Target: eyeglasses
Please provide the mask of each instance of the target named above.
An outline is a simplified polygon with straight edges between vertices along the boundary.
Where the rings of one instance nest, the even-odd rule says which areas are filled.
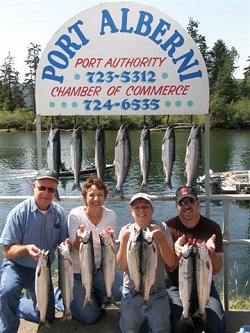
[[[40,191],[45,192],[47,189],[49,193],[55,193],[56,191],[56,189],[51,187],[41,186],[37,186],[37,189]]]
[[[195,200],[194,199],[190,199],[188,200],[184,200],[179,202],[178,205],[183,207],[184,206],[189,206],[187,207],[192,206],[193,206],[195,202]]]

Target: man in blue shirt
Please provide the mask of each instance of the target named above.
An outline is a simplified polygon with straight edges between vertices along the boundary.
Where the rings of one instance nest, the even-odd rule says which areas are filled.
[[[16,206],[8,215],[7,220],[0,239],[0,243],[3,244],[3,261],[0,273],[0,333],[17,333],[20,322],[20,318],[39,322],[39,313],[36,309],[35,282],[35,271],[40,254],[42,250],[49,250],[50,262],[52,263],[55,258],[55,251],[58,244],[67,241],[68,236],[66,212],[60,205],[53,201],[57,189],[58,181],[57,173],[54,170],[46,169],[39,170],[33,183],[34,195]],[[49,321],[53,320],[55,314],[53,289],[51,291],[47,315]],[[21,293],[24,288],[28,291],[31,298],[21,297]]]

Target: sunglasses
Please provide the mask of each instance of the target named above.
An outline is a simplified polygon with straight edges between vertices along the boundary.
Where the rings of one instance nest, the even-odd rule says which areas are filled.
[[[194,199],[190,199],[188,200],[184,200],[179,202],[178,205],[183,207],[184,206],[190,206],[194,205],[195,201]]]
[[[45,192],[47,189],[49,193],[55,193],[56,191],[56,189],[51,187],[41,186],[37,186],[37,189],[42,192]]]

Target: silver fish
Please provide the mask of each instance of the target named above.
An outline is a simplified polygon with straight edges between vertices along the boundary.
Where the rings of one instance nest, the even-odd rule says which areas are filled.
[[[150,291],[155,282],[156,272],[158,262],[158,258],[157,249],[155,242],[154,242],[152,233],[147,227],[147,231],[143,231],[142,254],[141,257],[141,269],[142,281],[143,299],[145,304],[149,305],[149,297]]]
[[[145,126],[144,127],[141,132],[140,142],[139,153],[139,157],[141,170],[142,178],[143,178],[140,190],[143,192],[147,192],[148,190],[148,179],[150,167],[151,159],[151,146],[150,129]]]
[[[114,303],[114,299],[112,296],[112,287],[114,283],[115,279],[116,260],[115,249],[115,245],[114,240],[110,233],[101,233],[99,235],[101,243],[101,269],[103,273],[104,280],[105,286],[106,296],[104,300],[104,303]]]
[[[82,138],[81,127],[73,128],[73,132],[70,144],[70,148],[71,154],[70,153],[71,159],[71,168],[74,175],[74,181],[72,189],[72,191],[77,188],[81,191],[80,180],[80,173],[82,161]]]
[[[138,231],[133,228],[131,231],[127,246],[127,255],[128,269],[130,277],[134,283],[136,293],[137,292],[141,292],[141,284],[142,280],[141,267],[141,253],[142,245],[143,233],[142,228]]]
[[[166,130],[162,143],[162,157],[163,167],[165,175],[165,181],[164,179],[163,187],[164,187],[168,186],[171,190],[172,188],[172,183],[171,181],[172,171],[175,159],[175,130],[173,126],[169,126]]]
[[[190,132],[186,147],[185,164],[186,166],[184,174],[187,179],[186,187],[187,186],[192,186],[192,183],[198,168],[199,163],[201,163],[201,127],[198,125],[193,125]]]
[[[58,176],[60,171],[61,165],[61,149],[60,136],[60,132],[59,128],[55,128],[51,126],[47,144],[47,166],[48,168],[56,171]]]
[[[179,291],[180,297],[183,307],[183,311],[182,315],[184,319],[186,319],[190,317],[189,311],[190,309],[191,302],[191,298],[193,286],[193,259],[192,255],[193,251],[193,245],[191,245],[185,244],[182,249],[182,256],[179,263]]]
[[[61,291],[62,295],[62,298],[64,306],[64,310],[63,319],[71,320],[72,318],[71,314],[70,305],[73,299],[73,287],[74,283],[73,268],[69,247],[66,245],[61,244],[57,246],[58,252],[58,260],[59,282],[59,287]]]
[[[93,242],[92,231],[88,231],[86,230],[82,233],[81,237],[82,241],[81,241],[79,250],[80,268],[81,277],[83,286],[85,290],[85,299],[83,305],[83,307],[93,303],[93,295],[92,291],[93,287],[93,281],[95,270],[94,250],[93,246]]]
[[[52,288],[51,271],[49,257],[49,251],[42,250],[37,264],[35,275],[35,291],[37,303],[36,306],[37,310],[39,310],[40,314],[40,320],[38,330],[39,333],[41,326],[45,326],[49,327],[49,323],[46,319],[48,307],[49,297],[50,292]]]
[[[131,159],[131,146],[128,129],[126,125],[121,125],[121,126],[118,132],[115,145],[115,156],[114,160],[115,170],[115,174],[117,181],[116,187],[112,196],[118,196],[123,198],[123,183],[124,183],[127,176],[130,165]]]
[[[105,168],[106,164],[105,159],[105,133],[103,128],[98,126],[96,130],[95,139],[95,164],[97,171],[97,176],[102,180],[104,180]]]
[[[209,254],[208,249],[205,244],[205,242],[201,243],[202,244],[197,243],[196,246],[196,281],[198,298],[199,306],[199,315],[205,319],[205,308],[209,298],[211,286],[212,278],[212,266],[211,259]]]

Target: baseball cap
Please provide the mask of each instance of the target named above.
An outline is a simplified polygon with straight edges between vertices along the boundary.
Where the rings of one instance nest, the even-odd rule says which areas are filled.
[[[176,202],[178,203],[184,198],[191,198],[195,200],[198,198],[196,193],[194,189],[192,187],[182,186],[184,187],[180,187],[176,192],[175,197]]]
[[[151,205],[152,206],[153,206],[152,201],[150,197],[147,193],[138,193],[136,194],[132,197],[130,201],[130,205],[132,205],[135,200],[138,199],[143,199],[150,203]]]
[[[46,179],[50,178],[48,179],[52,179],[55,180],[58,184],[58,177],[56,171],[54,170],[43,168],[45,169],[40,169],[37,174],[35,178],[37,180]]]

